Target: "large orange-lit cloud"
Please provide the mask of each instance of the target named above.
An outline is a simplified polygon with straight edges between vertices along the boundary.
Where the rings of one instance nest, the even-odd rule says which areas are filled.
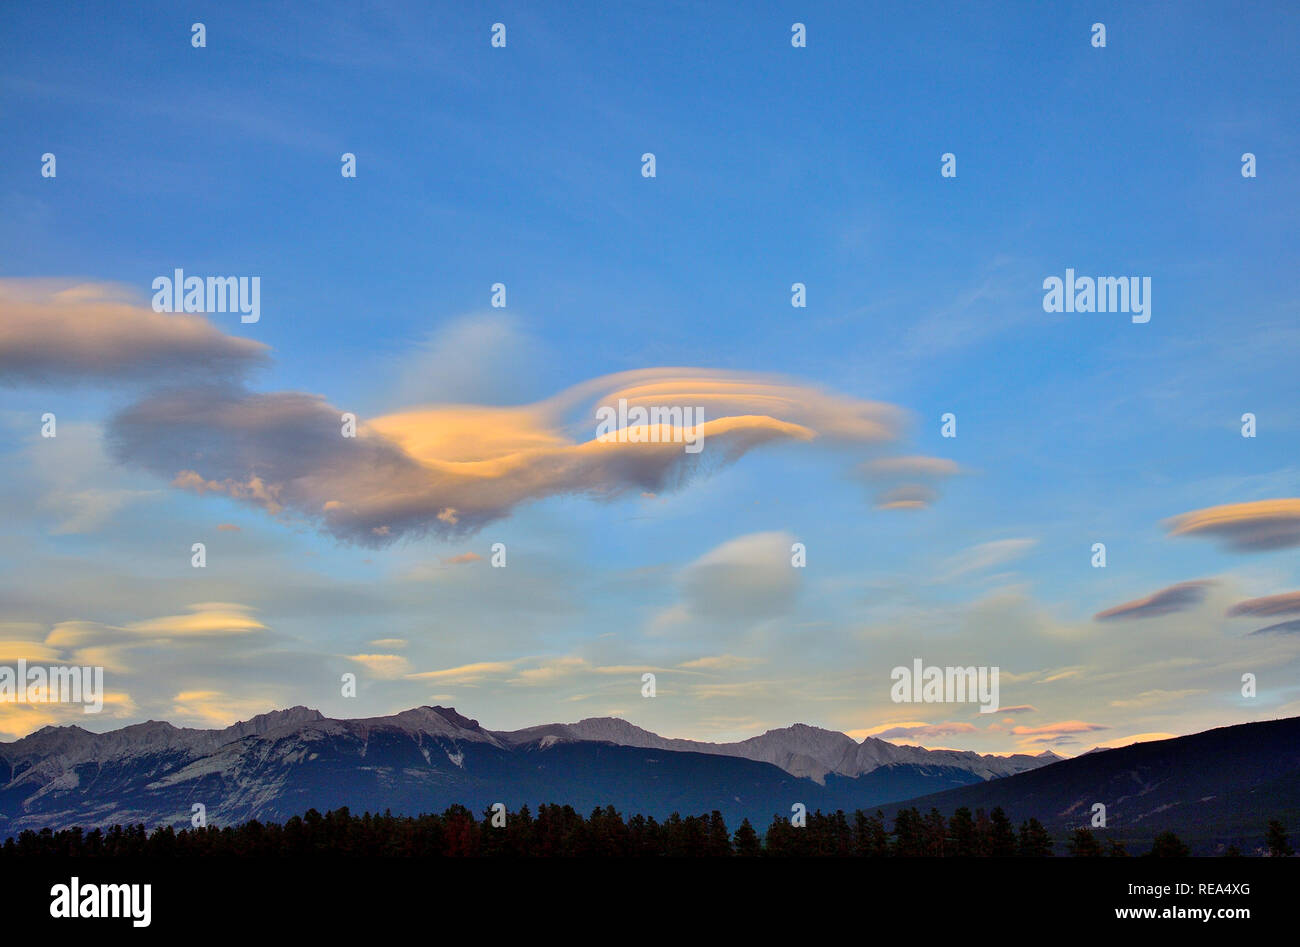
[[[1166,526],[1171,536],[1201,535],[1216,539],[1229,548],[1238,551],[1265,551],[1300,546],[1300,498],[1280,498],[1275,499],[1211,507],[1182,514],[1167,521]]]
[[[110,427],[110,443],[118,457],[158,471],[178,487],[220,493],[316,522],[339,538],[379,546],[404,536],[466,534],[510,513],[518,504],[567,493],[607,499],[632,491],[662,493],[736,460],[755,447],[772,442],[883,443],[899,437],[904,414],[894,406],[833,395],[816,388],[752,374],[667,367],[627,372],[588,381],[543,402],[525,406],[430,405],[359,421],[355,437],[344,437],[342,412],[319,396],[293,392],[257,394],[233,385],[156,392],[118,415]],[[704,419],[684,419],[681,424],[635,425],[636,431],[659,439],[598,438],[595,409],[623,402],[629,407],[702,408]],[[698,438],[699,452],[685,450],[690,437]]]
[[[0,279],[0,382],[18,384],[158,380],[204,377],[235,377],[264,359],[269,348],[260,342],[224,334],[200,314],[157,313],[115,285],[46,280]]]
[[[353,437],[343,437],[343,412],[321,396],[295,392],[254,393],[243,386],[242,375],[268,352],[262,343],[227,335],[199,314],[157,314],[129,291],[109,285],[37,280],[0,280],[0,383],[37,384],[88,380],[133,385],[152,382],[156,389],[113,419],[108,438],[116,457],[154,470],[178,488],[228,496],[318,524],[340,538],[375,546],[422,534],[454,535],[472,532],[527,502],[564,494],[608,498],[631,492],[661,494],[738,459],[757,446],[777,442],[873,445],[898,439],[904,414],[893,406],[835,395],[809,385],[753,374],[685,368],[642,369],[592,379],[535,404],[506,407],[463,404],[424,405],[360,421]],[[601,436],[596,410],[629,411],[614,438]],[[666,417],[635,418],[639,409],[668,409]]]

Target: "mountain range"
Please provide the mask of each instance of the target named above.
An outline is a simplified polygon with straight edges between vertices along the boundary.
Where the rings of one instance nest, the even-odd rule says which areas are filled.
[[[1096,803],[1106,805],[1105,836],[1138,844],[1169,828],[1200,853],[1210,854],[1234,843],[1245,852],[1257,847],[1270,817],[1294,826],[1300,818],[1300,717],[1245,724],[1062,759],[1053,754],[998,756],[904,746],[799,724],[731,744],[664,738],[615,717],[505,731],[491,731],[448,707],[419,707],[386,717],[334,720],[306,707],[292,707],[217,730],[189,729],[154,720],[99,734],[74,726],[46,727],[11,743],[0,743],[0,839],[27,829],[110,826],[116,824],[189,826],[194,804],[202,803],[209,825],[234,825],[250,820],[281,821],[312,808],[420,814],[461,804],[480,814],[498,801],[511,810],[546,802],[568,804],[583,812],[611,804],[621,812],[656,816],[720,811],[731,826],[748,817],[760,831],[797,803],[825,811],[882,808],[889,818],[903,805],[941,810],[1002,808],[1016,821],[1037,817],[1058,840],[1091,821]]]
[[[1059,840],[1078,827],[1092,827],[1094,805],[1105,805],[1106,825],[1094,830],[1099,837],[1134,843],[1129,850],[1140,852],[1158,832],[1173,831],[1197,854],[1217,854],[1232,844],[1247,855],[1262,848],[1268,820],[1278,819],[1294,833],[1300,828],[1300,716],[1223,727],[1181,737],[1097,750],[1029,772],[931,794],[883,808],[888,818],[905,804],[926,812],[932,807],[949,816],[958,806],[988,811],[1000,806],[1017,821],[1035,817]]]
[[[215,730],[189,729],[154,720],[99,734],[74,726],[46,727],[12,743],[0,743],[0,837],[28,829],[107,826],[131,823],[189,825],[193,804],[202,803],[210,824],[281,820],[315,807],[416,814],[460,803],[480,812],[498,801],[512,809],[544,802],[566,803],[585,810],[605,805],[662,818],[674,811],[694,813],[720,810],[730,823],[745,817],[762,826],[800,801],[810,809],[855,809],[1030,771],[1059,761],[1054,754],[999,756],[897,745],[869,737],[859,742],[842,733],[799,724],[734,743],[720,744],[665,738],[616,718],[591,718],[570,724],[549,724],[516,731],[491,731],[448,707],[419,707],[386,717],[334,720],[306,707],[292,707]]]

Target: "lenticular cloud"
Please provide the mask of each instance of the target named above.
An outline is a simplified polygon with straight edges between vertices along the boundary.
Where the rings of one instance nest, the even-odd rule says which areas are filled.
[[[356,422],[355,436],[344,436],[344,412],[321,396],[295,392],[256,393],[234,384],[154,392],[114,418],[109,439],[117,458],[158,472],[178,488],[225,495],[259,505],[272,514],[305,518],[343,540],[381,546],[401,537],[466,534],[507,515],[520,504],[562,494],[611,499],[631,491],[666,492],[735,461],[754,448],[772,442],[851,444],[885,443],[898,438],[904,414],[893,406],[834,395],[810,386],[748,374],[688,369],[647,369],[593,379],[540,403],[522,406],[428,405]],[[703,408],[698,433],[704,449],[692,454],[668,436],[656,442],[595,437],[595,409],[621,399],[631,404]]]

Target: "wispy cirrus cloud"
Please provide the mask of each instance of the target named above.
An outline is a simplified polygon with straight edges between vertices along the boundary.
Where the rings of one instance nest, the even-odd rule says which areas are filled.
[[[1012,538],[978,544],[951,558],[944,566],[941,581],[947,581],[997,566],[1021,557],[1037,544],[1037,540],[1030,538]]]

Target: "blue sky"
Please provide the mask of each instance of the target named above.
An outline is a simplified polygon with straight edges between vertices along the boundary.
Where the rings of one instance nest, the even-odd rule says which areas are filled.
[[[901,422],[885,441],[773,439],[691,478],[674,490],[601,480],[494,505],[480,528],[338,536],[314,510],[185,489],[149,446],[181,444],[204,480],[277,476],[275,455],[215,458],[221,437],[195,428],[154,437],[132,407],[213,380],[180,366],[164,383],[129,360],[86,374],[94,352],[62,366],[55,334],[41,371],[20,370],[34,343],[15,331],[0,346],[0,474],[6,484],[0,576],[7,659],[106,660],[118,700],[96,719],[60,708],[0,708],[5,734],[69,720],[97,729],[151,717],[208,726],[296,702],[350,717],[440,701],[498,728],[613,713],[669,735],[731,740],[796,721],[990,752],[1081,748],[1141,736],[1297,713],[1297,633],[1250,634],[1271,622],[1224,615],[1234,604],[1300,589],[1297,465],[1296,94],[1300,13],[1285,4],[824,5],[820,4],[499,6],[372,4],[291,11],[232,3],[204,6],[41,5],[0,10],[0,303],[35,293],[70,337],[98,319],[127,351],[161,343],[102,301],[121,296],[147,311],[152,279],[173,272],[261,277],[262,320],[207,314],[212,333],[269,347],[233,384],[234,398],[303,392],[369,423],[424,405],[529,406],[606,375],[679,367],[744,379],[750,394],[787,384],[813,418],[817,395],[890,406]],[[991,720],[965,705],[892,705],[888,670],[912,659],[1003,668],[1002,704],[1034,708]],[[1152,321],[1139,325],[1122,313],[1044,313],[1042,281],[1069,268],[1082,275],[1151,277]],[[886,509],[859,465],[889,456],[943,458],[961,473],[920,479],[937,494],[923,509]],[[1094,614],[1194,579],[1209,582],[1177,610],[1095,622]],[[1233,523],[1171,536],[1170,518],[1220,507]],[[592,438],[593,423],[569,412],[561,429],[574,443]],[[93,285],[92,303],[61,303],[54,286]],[[658,697],[642,699],[639,668],[659,675]],[[510,549],[506,570],[484,561],[494,541]],[[191,569],[189,547],[207,542],[209,567]],[[790,569],[789,546],[806,544],[809,567]],[[791,23],[807,23],[808,48],[790,47]],[[58,438],[39,437],[42,413],[57,414]],[[1238,694],[1244,672],[1261,679],[1254,701]],[[1108,568],[1090,567],[1092,543],[1107,543]],[[790,307],[793,282],[807,284],[808,308]],[[505,310],[488,306],[496,281],[509,287]],[[338,693],[345,672],[361,679],[356,699]],[[944,412],[958,415],[958,437],[939,436]],[[1240,437],[1242,413],[1258,416],[1258,437]],[[340,176],[342,153],[357,155],[357,178]],[[488,44],[496,21],[507,24],[507,48]],[[956,154],[957,178],[939,176],[944,152]],[[1258,177],[1242,178],[1242,153],[1257,155]],[[207,26],[206,49],[189,44],[194,21]],[[640,175],[642,153],[656,154],[657,177]],[[57,155],[57,177],[40,176],[44,153]],[[1108,28],[1104,50],[1089,42],[1096,21]],[[200,632],[173,617],[208,614]]]

